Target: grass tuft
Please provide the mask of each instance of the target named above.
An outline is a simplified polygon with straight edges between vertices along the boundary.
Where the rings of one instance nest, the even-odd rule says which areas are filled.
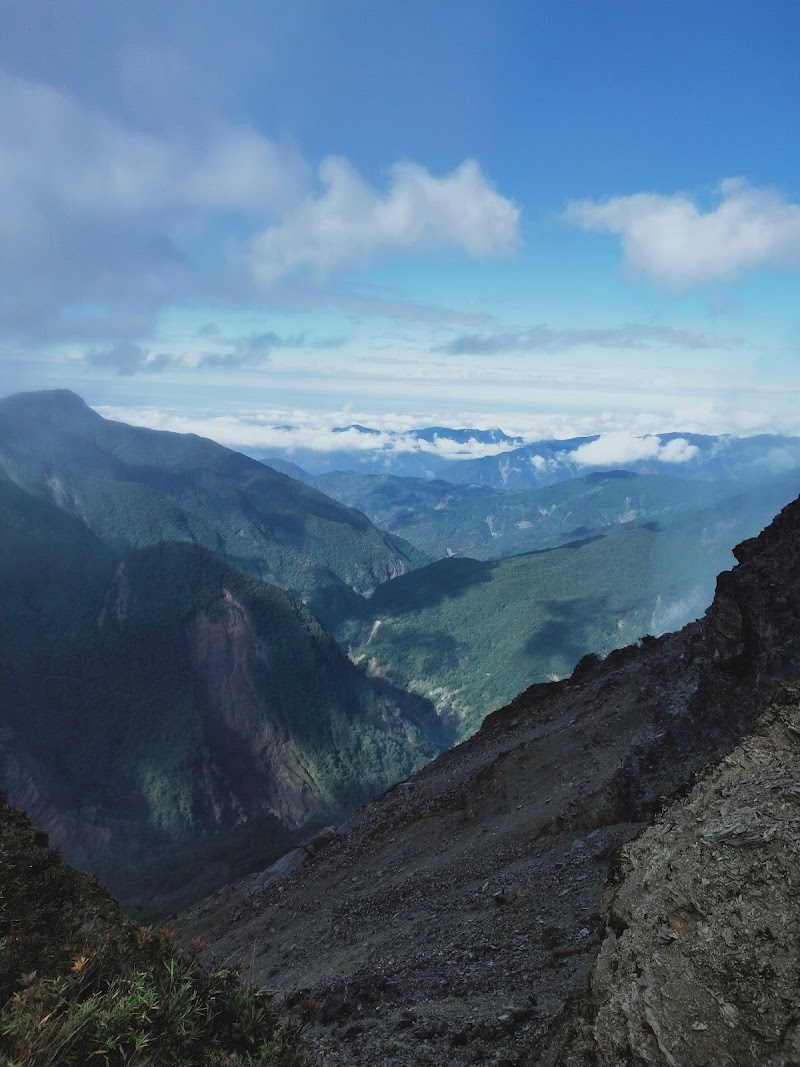
[[[194,941],[187,954],[180,954],[167,930],[141,927],[124,917],[98,881],[71,868],[46,843],[46,837],[0,797],[0,1063],[10,1067],[128,1067],[306,1067],[312,1060],[299,1046],[300,1027],[288,1024],[273,1007],[270,993],[243,982],[235,969],[206,970],[196,960],[202,943]]]

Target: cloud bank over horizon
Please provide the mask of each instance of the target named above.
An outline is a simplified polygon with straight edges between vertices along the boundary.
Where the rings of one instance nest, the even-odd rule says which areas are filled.
[[[466,425],[481,430],[501,430],[529,445],[542,441],[568,441],[580,436],[597,438],[565,453],[565,458],[581,467],[611,467],[647,460],[674,466],[688,463],[699,454],[697,447],[681,437],[662,442],[657,434],[636,427],[643,421],[652,425],[654,416],[638,415],[630,417],[628,430],[619,428],[620,418],[601,417],[534,416],[512,415],[502,428],[492,415],[464,411],[461,421],[446,425],[433,414],[412,416],[394,413],[381,416],[349,409],[332,412],[274,409],[243,415],[187,415],[177,411],[97,405],[96,410],[106,418],[155,429],[198,434],[233,448],[289,454],[294,451],[419,453],[455,460],[495,456],[516,446],[477,439],[459,440],[447,436],[447,428],[459,430]],[[681,426],[680,419],[659,433],[682,432],[706,433],[711,436],[728,435],[731,423],[721,423],[719,413],[707,411],[703,421]],[[777,470],[797,465],[794,456],[775,455],[769,461]],[[436,426],[443,429],[432,441],[414,436],[414,431]],[[741,427],[729,436],[750,437],[746,428]],[[800,434],[800,422],[794,432]]]
[[[626,431],[616,431],[603,434],[596,440],[582,445],[575,450],[569,453],[569,458],[580,466],[609,467],[644,460],[653,460],[660,463],[681,464],[689,462],[699,454],[699,449],[680,437],[664,442],[654,435],[639,435]]]

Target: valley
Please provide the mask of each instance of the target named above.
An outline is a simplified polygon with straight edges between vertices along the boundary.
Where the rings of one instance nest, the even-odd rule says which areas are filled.
[[[2,648],[3,681],[10,711],[4,725],[2,784],[73,862],[94,871],[142,914],[160,914],[284,853],[316,828],[338,819],[479,729],[485,716],[533,684],[566,678],[580,660],[677,627],[702,615],[734,543],[758,531],[800,487],[795,469],[759,482],[701,481],[619,470],[596,472],[538,489],[509,491],[449,482],[353,472],[295,478],[195,436],[139,429],[102,419],[73,394],[61,392],[16,395],[0,401],[3,585],[8,625]],[[450,432],[438,427],[418,436],[424,443]],[[493,444],[513,448],[518,443],[497,434]]]
[[[182,936],[201,935],[208,961],[248,955],[258,980],[282,991],[290,1004],[300,989],[320,1005],[312,1046],[324,1066],[446,1064],[458,1067],[481,1063],[583,1067],[634,1061],[657,1065],[756,1064],[787,1067],[800,1052],[797,1018],[798,940],[788,899],[798,886],[797,807],[800,653],[800,502],[793,503],[757,538],[737,546],[735,568],[721,574],[707,616],[675,633],[581,662],[568,680],[534,686],[488,717],[476,734],[364,808],[301,866],[273,882],[248,879],[218,892],[180,918]]]
[[[133,0],[0,3],[0,1067],[800,1067],[800,155],[798,147],[800,4],[763,4],[414,0]]]
[[[606,901],[609,872],[661,810],[707,767],[711,791],[729,753],[742,805],[730,834],[751,833],[758,752],[774,762],[773,778],[792,789],[797,665],[800,511],[796,502],[768,521],[800,487],[796,469],[760,479],[702,481],[615,469],[521,491],[354,472],[294,478],[207,441],[108,423],[70,393],[6,397],[0,444],[0,571],[4,612],[0,667],[6,704],[0,763],[1,786],[69,861],[100,876],[133,916],[148,920],[179,911],[178,932],[212,967],[249,954],[250,978],[279,992],[284,1013],[312,1003],[310,1049],[324,1066],[497,1063],[584,1066],[585,1047],[627,1056],[625,1030],[641,1009],[617,992],[614,968],[641,966],[652,938],[642,933],[619,954],[612,923],[629,896]],[[778,805],[763,846],[792,830]],[[691,840],[676,859],[693,885]],[[675,1030],[667,1001],[657,1008]]]

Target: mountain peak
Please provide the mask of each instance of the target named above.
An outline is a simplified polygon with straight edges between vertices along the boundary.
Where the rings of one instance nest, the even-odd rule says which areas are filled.
[[[68,389],[56,389],[16,393],[0,399],[0,409],[6,416],[13,415],[25,418],[45,418],[49,420],[98,420],[103,418],[87,404],[79,395]]]

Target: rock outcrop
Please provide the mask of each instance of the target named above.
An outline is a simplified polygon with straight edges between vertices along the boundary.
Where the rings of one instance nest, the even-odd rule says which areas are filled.
[[[573,1020],[586,1018],[583,997],[599,946],[607,942],[613,909],[636,909],[626,893],[602,905],[610,867],[619,847],[634,840],[671,798],[686,791],[698,771],[734,751],[781,689],[773,678],[796,679],[800,671],[800,502],[793,503],[761,535],[737,548],[738,567],[720,577],[713,605],[703,619],[673,634],[613,653],[603,661],[587,656],[568,680],[534,687],[488,718],[478,734],[364,808],[325,849],[261,892],[251,895],[252,880],[223,890],[182,918],[185,935],[202,934],[212,957],[244,956],[255,979],[280,987],[290,1001],[299,989],[321,1006],[315,1042],[324,1067],[423,1064],[536,1064],[579,1053],[574,1042],[588,1034]],[[609,1063],[648,1063],[636,1052],[616,1053],[634,1011],[610,1000],[606,1016],[595,1003],[593,1019],[607,1019]],[[788,978],[775,954],[775,975],[762,971],[765,993],[775,992],[775,1010],[762,1023],[770,1036],[779,1017],[786,1027],[797,1009],[778,1000]],[[664,918],[668,931],[673,912],[697,934],[702,919],[676,905]],[[712,839],[701,848],[735,857],[750,849]],[[594,969],[594,989],[610,988],[610,962]],[[686,1027],[710,1025],[706,1002],[701,1015],[687,1017]],[[743,1066],[750,1063],[747,1043],[730,1042]],[[733,912],[719,938],[737,938]],[[619,966],[636,967],[628,955]]]
[[[780,1067],[800,1063],[800,930],[796,918],[800,885],[800,690],[789,687],[786,704],[771,705],[761,716],[756,730],[620,853],[602,908],[605,933],[584,1004],[564,1019],[545,1061],[563,1067],[612,1067],[623,1062],[658,1067],[735,1067],[749,1065]]]

